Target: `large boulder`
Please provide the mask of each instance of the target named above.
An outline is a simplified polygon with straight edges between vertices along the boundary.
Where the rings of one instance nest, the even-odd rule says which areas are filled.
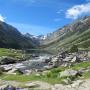
[[[80,59],[76,56],[75,55],[71,61],[72,63],[76,62],[80,62]]]
[[[45,82],[39,81],[32,81],[34,82],[29,82],[25,84],[26,88],[29,88],[29,90],[51,90],[52,86],[51,84]]]
[[[44,66],[45,70],[48,70],[53,68],[53,66],[51,65],[46,65],[48,66]]]
[[[17,75],[16,74],[17,69],[16,68],[12,68],[12,70],[10,70],[6,73],[9,74]]]
[[[7,84],[3,85],[0,85],[0,90],[4,90],[7,86]]]
[[[60,77],[64,77],[75,76],[78,74],[78,71],[70,69],[60,72]]]
[[[20,68],[16,70],[19,74],[29,75],[33,73],[34,71],[30,69],[30,70],[24,68]]]
[[[32,82],[28,83],[25,85],[27,88],[34,88],[39,86],[39,84]]]
[[[11,57],[3,56],[4,57],[0,57],[0,64],[9,64],[16,63],[17,60]]]
[[[87,71],[88,69],[86,71],[86,68],[81,68],[77,71],[82,74],[83,73]]]
[[[52,90],[90,90],[90,81],[89,83],[85,82],[82,80],[78,80],[76,81],[71,84],[66,85],[62,84],[55,84],[52,88]]]
[[[52,58],[50,57],[51,58],[46,58],[45,61],[45,63],[47,63],[51,62]]]
[[[62,62],[61,58],[60,58],[57,56],[55,56],[55,58],[54,56],[49,64],[50,65],[54,66],[52,67],[57,67],[61,65],[61,60]]]
[[[13,64],[10,64],[6,65],[1,65],[0,68],[2,68],[2,70],[6,72],[10,70],[12,70],[13,66]]]
[[[72,80],[69,78],[64,79],[62,80],[62,84],[67,85],[72,83]]]
[[[90,58],[90,50],[88,53],[88,57]]]
[[[70,62],[71,61],[73,56],[68,56],[64,59],[62,60],[65,62]]]
[[[16,88],[15,87],[11,85],[7,85],[3,90],[16,90]],[[1,88],[1,90],[2,90],[2,89]]]

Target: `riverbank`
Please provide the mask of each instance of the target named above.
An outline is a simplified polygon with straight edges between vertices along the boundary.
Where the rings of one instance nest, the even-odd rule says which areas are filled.
[[[0,78],[0,87],[3,87],[4,84],[4,88],[8,87],[21,88],[23,90],[25,87],[25,90],[31,90],[39,88],[43,86],[48,85],[50,86],[49,90],[57,90],[56,88],[60,89],[61,86],[62,88],[75,84],[76,82],[80,83],[85,80],[90,78],[90,53],[85,51],[80,51],[82,52],[77,52],[73,53],[63,52],[59,53],[56,55],[43,54],[39,54],[37,55],[33,54],[33,57],[26,60],[27,61],[22,61],[17,63],[9,64],[0,65],[0,69],[2,72]],[[43,87],[44,88],[40,90],[42,90],[45,88]],[[80,80],[80,82],[77,81]],[[46,88],[45,90],[47,90]]]
[[[45,71],[41,72],[34,73],[29,75],[22,75],[18,73],[15,75],[9,74],[5,74],[5,73],[1,76],[0,77],[0,87],[1,89],[3,85],[5,89],[8,85],[13,87],[18,88],[21,90],[38,90],[36,89],[41,90],[61,90],[59,89],[64,90],[76,90],[77,87],[77,90],[80,90],[80,88],[88,90],[90,89],[89,84],[90,86],[90,61],[87,62],[83,62],[79,64],[77,64],[71,67],[72,68],[66,67],[60,67]],[[80,77],[79,74],[77,78],[76,73],[80,72],[79,71],[81,72],[82,70],[83,74],[82,72]],[[70,75],[70,77],[68,76],[68,72],[69,72],[71,72]],[[59,73],[63,73],[63,76],[65,77],[63,77],[59,76],[62,75]],[[65,72],[67,72],[67,73],[65,73],[66,76],[64,76],[64,71]],[[73,73],[72,71],[73,69]],[[47,88],[46,86],[47,84]],[[72,76],[73,75],[75,76]],[[86,87],[83,87],[84,86]]]

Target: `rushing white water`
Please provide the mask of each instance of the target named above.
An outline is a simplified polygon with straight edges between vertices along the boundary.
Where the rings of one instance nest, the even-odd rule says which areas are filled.
[[[45,60],[50,60],[48,59],[52,56],[48,55],[44,54],[46,55],[41,55],[32,59],[26,61],[22,61],[24,62],[14,64],[2,65],[0,67],[3,67],[7,70],[12,69],[16,69],[29,70],[37,70],[35,69],[41,70],[42,69],[43,70],[46,65],[47,67],[47,62],[46,64]]]
[[[44,62],[46,61],[45,60],[50,58],[50,56],[46,55],[44,56],[39,56],[39,57],[32,60],[26,61],[22,63],[23,65],[24,66],[28,69],[38,69],[42,68],[48,64]]]

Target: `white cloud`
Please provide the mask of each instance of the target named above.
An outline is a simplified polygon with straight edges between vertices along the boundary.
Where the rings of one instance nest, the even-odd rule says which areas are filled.
[[[3,21],[4,23],[5,17],[3,17],[0,13],[0,21]]]
[[[78,16],[85,14],[86,14],[90,13],[90,3],[85,4],[77,5],[76,5],[71,8],[67,10],[66,14],[66,18],[69,18],[74,19],[78,18]]]

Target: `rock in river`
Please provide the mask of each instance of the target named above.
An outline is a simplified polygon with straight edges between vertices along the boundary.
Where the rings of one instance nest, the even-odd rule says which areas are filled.
[[[0,57],[0,64],[11,64],[16,63],[17,60],[11,57],[3,56],[4,57]]]

